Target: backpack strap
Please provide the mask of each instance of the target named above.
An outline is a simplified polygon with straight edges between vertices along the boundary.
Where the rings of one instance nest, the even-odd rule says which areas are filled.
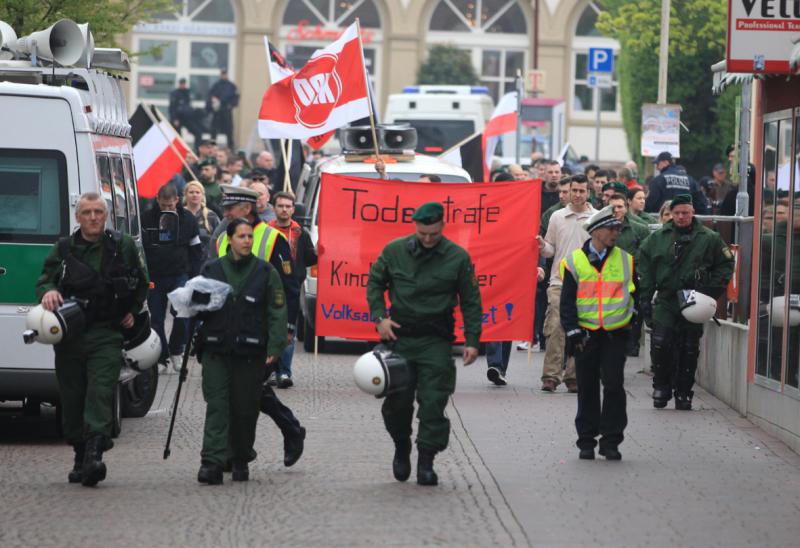
[[[57,249],[59,257],[64,262],[71,254],[71,236],[66,236],[58,239],[57,244]]]

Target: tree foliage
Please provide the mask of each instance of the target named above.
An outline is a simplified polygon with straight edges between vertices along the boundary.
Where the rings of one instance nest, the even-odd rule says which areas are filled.
[[[690,130],[681,132],[681,161],[690,171],[698,174],[710,171],[710,166],[724,157],[724,148],[733,142],[734,135],[736,91],[729,90],[719,98],[711,94],[712,80],[711,65],[723,59],[725,54],[727,3],[716,0],[671,0],[667,102],[682,105],[681,120]],[[604,0],[597,27],[603,34],[616,38],[621,44],[618,65],[623,122],[631,153],[640,163],[641,103],[656,103],[658,92],[658,54],[660,38],[661,0]]]
[[[479,79],[471,61],[469,52],[451,45],[435,45],[430,48],[427,61],[421,64],[417,72],[417,84],[432,84],[473,85],[478,83]]]
[[[115,38],[127,32],[137,23],[152,20],[157,14],[175,11],[176,0],[3,0],[0,3],[0,19],[10,25],[20,38],[36,31],[43,30],[59,20],[65,18],[71,19],[80,24],[88,22],[97,47],[119,47]]]

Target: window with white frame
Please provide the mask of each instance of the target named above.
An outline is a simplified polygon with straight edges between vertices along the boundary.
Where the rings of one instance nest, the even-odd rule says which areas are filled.
[[[617,52],[619,48],[619,44],[616,40],[602,36],[596,27],[597,18],[601,10],[600,2],[590,1],[577,19],[575,34],[572,41],[573,90],[571,108],[573,114],[590,113],[596,112],[599,103],[601,112],[619,114],[618,84],[616,68]],[[590,48],[612,48],[615,53],[614,71],[612,75],[612,86],[607,88],[594,88],[589,86],[588,57]]]
[[[145,53],[136,59],[132,72],[133,81],[132,106],[141,101],[146,101],[165,110],[169,102],[169,94],[177,85],[178,78],[187,78],[195,108],[204,106],[209,89],[218,78],[221,69],[228,69],[230,78],[235,81],[232,71],[236,33],[235,14],[231,0],[176,0],[176,12],[160,15],[155,23],[140,23],[134,27],[134,50]]]
[[[480,77],[481,83],[489,88],[490,93],[496,101],[503,93],[514,90],[514,79],[518,69],[524,73],[527,66],[528,36],[528,20],[518,0],[440,0],[434,7],[429,25],[428,43],[441,43],[462,44],[466,41],[473,45],[469,49],[473,64]]]

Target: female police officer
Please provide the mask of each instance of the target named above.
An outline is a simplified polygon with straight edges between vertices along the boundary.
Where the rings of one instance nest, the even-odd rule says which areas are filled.
[[[205,315],[198,339],[200,360],[203,368],[202,390],[207,407],[201,456],[202,464],[198,474],[198,482],[210,484],[221,484],[224,463],[232,459],[234,481],[247,481],[249,477],[248,462],[256,458],[253,448],[262,384],[265,374],[265,363],[272,364],[279,358],[287,339],[287,314],[284,294],[280,278],[274,267],[252,255],[253,229],[248,220],[236,218],[227,227],[229,246],[226,255],[208,264],[202,273],[205,277],[228,283],[233,288],[222,309]]]

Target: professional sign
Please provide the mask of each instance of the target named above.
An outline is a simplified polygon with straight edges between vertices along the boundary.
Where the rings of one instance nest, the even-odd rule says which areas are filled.
[[[445,236],[467,249],[473,261],[482,296],[483,312],[483,341],[528,340],[532,333],[538,254],[536,242],[540,215],[540,184],[532,182],[446,184],[381,181],[324,174],[321,184],[319,223],[316,329],[317,335],[376,341],[377,336],[366,299],[366,292],[369,270],[388,241],[414,233],[416,227],[411,217],[417,206],[429,201],[441,201],[445,212]],[[463,341],[463,319],[456,313],[456,333]]]
[[[642,107],[641,155],[645,157],[655,157],[660,153],[665,151],[669,152],[675,157],[680,157],[680,105],[673,105],[650,104],[644,103]]]
[[[612,48],[589,48],[588,70],[589,72],[602,73],[612,73],[614,69],[614,57]]]
[[[727,43],[727,71],[743,73],[790,73],[789,59],[795,39],[800,35],[800,2],[791,0],[729,0]]]

